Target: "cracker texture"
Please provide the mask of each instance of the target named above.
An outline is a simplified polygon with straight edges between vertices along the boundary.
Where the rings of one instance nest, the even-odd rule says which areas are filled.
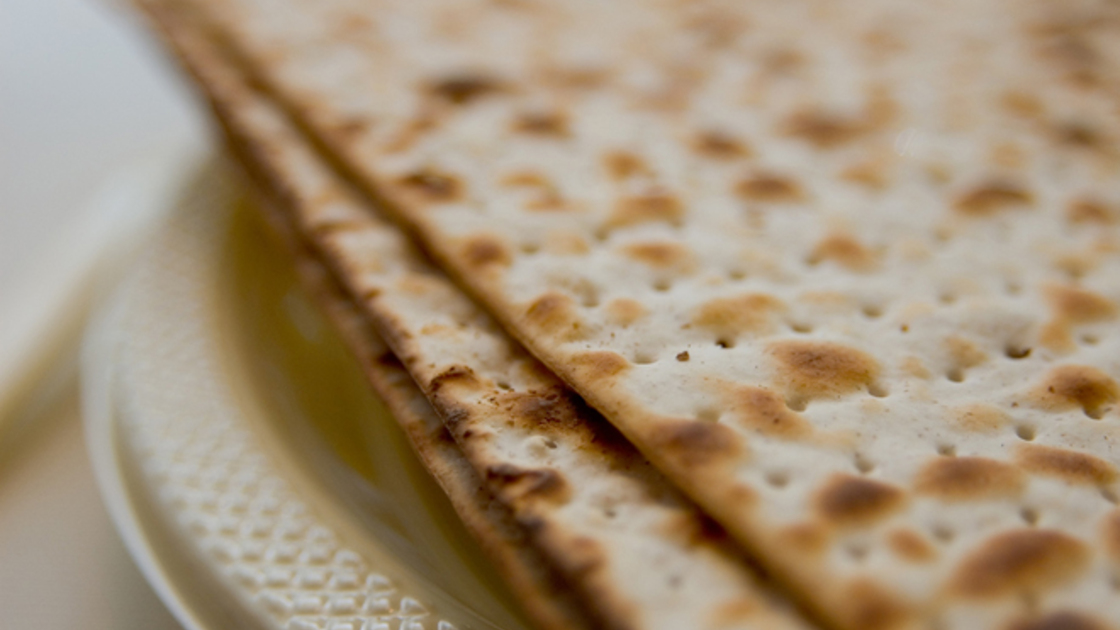
[[[1115,517],[1117,500],[1120,265],[1117,91],[1120,80],[1120,15],[1114,2],[1087,0],[1072,3],[942,0],[902,5],[890,2],[405,2],[190,1],[245,64],[346,172],[393,213],[451,275],[795,593],[837,628],[1111,627],[1120,616]]]

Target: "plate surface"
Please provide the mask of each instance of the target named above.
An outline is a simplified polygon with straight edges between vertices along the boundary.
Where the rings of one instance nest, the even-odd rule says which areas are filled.
[[[193,629],[224,627],[351,630],[488,629],[525,628],[502,588],[380,402],[370,392],[353,361],[296,284],[294,273],[240,195],[238,186],[219,160],[193,174],[167,203],[174,205],[168,225],[152,243],[88,336],[83,361],[83,395],[89,442],[99,484],[119,530],[142,570],[182,624]]]

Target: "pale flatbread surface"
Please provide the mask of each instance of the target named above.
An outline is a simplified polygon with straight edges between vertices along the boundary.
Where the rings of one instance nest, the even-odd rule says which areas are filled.
[[[954,0],[923,2],[417,2],[193,1],[258,75],[371,194],[385,200],[432,254],[532,351],[566,380],[783,580],[840,628],[987,628],[1048,623],[1102,628],[1120,616],[1117,411],[1120,338],[1115,332],[1120,286],[1118,165],[1120,28],[1117,5],[1102,0],[1067,3]]]
[[[676,492],[637,452],[498,329],[490,319],[414,251],[404,236],[351,197],[269,104],[237,81],[175,15],[154,7],[191,67],[209,93],[216,110],[239,150],[269,182],[268,187],[281,196],[293,222],[346,284],[352,298],[366,311],[439,411],[470,462],[494,494],[529,531],[533,540],[606,626],[622,628],[808,628],[762,585],[714,526]]]

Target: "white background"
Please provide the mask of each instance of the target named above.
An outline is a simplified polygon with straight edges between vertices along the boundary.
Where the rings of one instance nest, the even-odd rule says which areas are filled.
[[[81,205],[111,173],[174,147],[200,144],[207,135],[193,98],[127,5],[94,0],[0,0],[0,324],[34,283],[52,239],[74,220]],[[37,416],[30,430],[0,437],[0,628],[62,628],[152,630],[178,627],[144,582],[114,532],[97,495],[82,438],[74,388]]]

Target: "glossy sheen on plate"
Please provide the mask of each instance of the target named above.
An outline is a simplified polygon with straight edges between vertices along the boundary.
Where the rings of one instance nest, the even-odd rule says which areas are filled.
[[[253,72],[350,173],[409,226],[450,274],[475,294],[521,342],[590,402],[804,601],[839,628],[984,627],[1057,623],[1103,628],[1120,615],[1117,591],[1117,377],[1115,321],[1120,303],[1115,89],[1120,63],[1120,23],[1114,3],[1089,0],[1067,8],[1043,2],[947,0],[903,5],[891,2],[674,3],[670,2],[212,2],[192,1]]]

